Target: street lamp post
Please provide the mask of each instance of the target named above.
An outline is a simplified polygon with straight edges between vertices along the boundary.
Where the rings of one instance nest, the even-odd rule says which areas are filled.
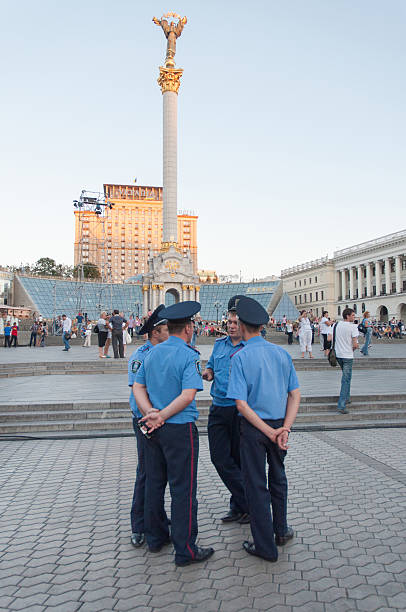
[[[215,309],[216,308],[217,319],[216,320],[218,325],[219,320],[218,317],[218,313],[221,308],[222,308],[222,304],[220,302],[216,301],[214,304]]]

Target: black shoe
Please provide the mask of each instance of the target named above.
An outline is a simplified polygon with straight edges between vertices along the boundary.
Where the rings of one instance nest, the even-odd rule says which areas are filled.
[[[346,408],[342,409],[337,408],[337,412],[341,414],[348,414],[349,412]]]
[[[275,542],[277,546],[282,546],[284,545],[290,540],[294,537],[294,532],[292,528],[288,526],[286,533],[282,536],[278,535],[275,535]]]
[[[221,521],[225,523],[234,522],[240,521],[245,515],[244,513],[230,509],[228,513],[223,517],[222,516]]]
[[[257,552],[256,549],[255,545],[253,542],[245,541],[243,543],[243,547],[246,552],[254,556],[260,557],[261,558],[269,562],[276,562],[278,558],[269,558],[262,555]]]
[[[144,544],[145,540],[145,534],[143,533],[132,533],[131,538],[131,544],[135,547],[137,548],[142,546]]]
[[[157,553],[160,552],[163,547],[171,543],[171,539],[169,536],[166,540],[160,544],[155,546],[148,546],[148,548],[149,552],[153,553]]]
[[[241,517],[238,521],[239,524],[249,524],[251,519],[250,518],[250,514],[248,513],[243,513]]]
[[[202,562],[208,559],[212,556],[214,552],[214,548],[207,548],[197,547],[197,549],[194,558],[191,558],[184,561],[176,561],[175,559],[175,564],[180,567],[186,566],[192,564]]]

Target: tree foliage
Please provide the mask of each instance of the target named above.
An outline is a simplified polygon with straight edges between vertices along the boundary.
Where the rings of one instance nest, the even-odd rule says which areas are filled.
[[[97,265],[88,261],[87,263],[83,263],[83,278],[88,279],[98,279],[101,277],[99,269]],[[74,266],[73,273],[74,278],[80,278],[82,265]]]

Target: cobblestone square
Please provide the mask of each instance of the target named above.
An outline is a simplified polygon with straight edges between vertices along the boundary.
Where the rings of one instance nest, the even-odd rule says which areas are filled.
[[[220,520],[228,504],[228,495],[210,462],[207,438],[201,435],[198,489],[199,511],[199,544],[215,547],[214,557],[203,565],[175,568],[171,546],[156,554],[130,546],[129,510],[137,459],[135,440],[130,438],[6,441],[0,443],[1,471],[1,525],[0,540],[1,610],[119,611],[123,610],[231,610],[329,611],[344,610],[404,610],[406,569],[405,448],[405,429],[293,433],[287,463],[290,490],[288,519],[297,534],[293,542],[280,549],[279,561],[274,565],[247,555],[242,549],[242,541],[250,535],[249,526],[223,525]]]

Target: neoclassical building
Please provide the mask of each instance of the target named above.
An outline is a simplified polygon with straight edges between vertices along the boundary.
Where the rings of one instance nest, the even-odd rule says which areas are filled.
[[[326,257],[292,267],[281,272],[284,290],[299,310],[305,308],[312,311],[318,317],[324,309],[334,316],[340,316],[345,307],[351,307],[359,315],[368,310],[372,317],[382,321],[395,317],[406,321],[406,229],[398,232],[352,246],[335,252],[333,258]]]
[[[335,270],[335,287],[337,311],[338,316],[346,306],[353,308],[359,315],[366,310],[379,320],[384,321],[394,317],[406,320],[406,229],[398,232],[343,249],[335,252],[333,257]]]

